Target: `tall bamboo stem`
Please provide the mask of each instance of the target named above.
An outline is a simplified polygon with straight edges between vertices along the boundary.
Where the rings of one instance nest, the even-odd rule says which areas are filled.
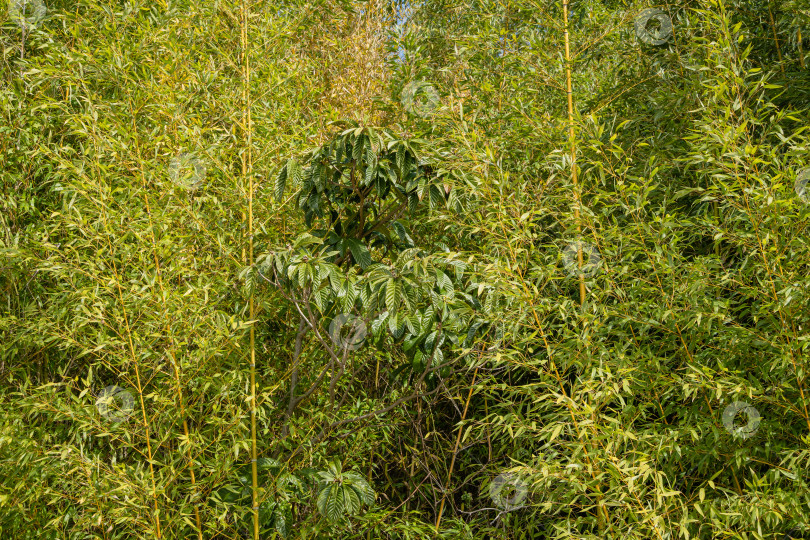
[[[570,51],[569,20],[568,12],[569,0],[563,0],[564,37],[565,57],[566,86],[571,162],[571,174],[574,198],[574,215],[578,236],[581,237],[582,228],[580,214],[580,208],[581,204],[577,174],[576,151],[576,137],[574,119],[572,80],[572,61]],[[581,239],[577,245],[577,250],[579,274],[579,287],[580,305],[584,304],[586,298],[585,277],[581,270],[584,265],[582,245]],[[597,513],[600,531],[604,530],[607,513],[600,494]]]
[[[153,460],[153,455],[151,445],[151,432],[145,408],[143,396],[143,388],[140,375],[139,364],[136,355],[132,338],[132,333],[126,308],[124,301],[120,278],[113,258],[112,264],[115,277],[118,294],[126,329],[131,358],[134,365],[136,377],[136,381],[144,428],[146,433],[146,441],[151,483],[155,514],[156,536],[158,539],[162,539],[161,524],[159,514]],[[110,253],[114,253],[113,247],[108,243]]]
[[[574,216],[577,228],[578,238],[581,234],[580,207],[580,202],[577,173],[576,158],[576,140],[575,135],[573,102],[569,29],[568,12],[568,0],[563,0],[564,35],[566,74],[566,85],[569,131],[569,136],[571,160],[571,175],[574,193]],[[584,275],[581,271],[584,264],[582,247],[582,243],[578,242],[577,246],[578,268],[580,269],[579,278],[579,282],[580,304],[585,303],[586,293]]]
[[[185,408],[185,402],[182,391],[182,385],[179,368],[174,348],[174,340],[171,336],[171,329],[167,310],[165,325],[166,331],[166,335],[169,336],[170,346],[169,354],[172,364],[175,377],[176,391],[180,408],[180,414],[182,418],[182,423],[183,431],[186,441],[191,442]],[[155,259],[159,286],[161,291],[161,295],[164,299],[164,310],[166,306],[165,299],[165,288],[163,283],[159,261],[156,247],[157,245],[151,220],[151,213],[148,198],[144,193],[144,198],[147,211],[150,221],[150,228],[152,228],[153,254]],[[188,463],[193,494],[196,494],[196,478],[190,446],[186,452],[186,458]],[[199,507],[195,503],[194,510],[198,539],[203,540],[201,519],[199,511]]]
[[[170,341],[170,347],[169,352],[173,367],[178,398],[183,425],[183,431],[186,441],[190,441],[188,425],[185,409],[185,401],[183,396],[181,378],[174,347],[175,343],[171,333],[171,329],[166,300],[166,292],[162,277],[162,273],[157,248],[157,241],[154,230],[154,225],[146,184],[146,175],[141,158],[141,150],[136,138],[136,151],[140,165],[144,202],[148,217],[152,239],[153,257],[155,261],[157,278],[164,306],[166,334]],[[196,479],[190,445],[186,453],[191,481],[192,493],[196,495]],[[198,540],[203,540],[202,527],[199,508],[195,503],[194,510]],[[135,121],[135,108],[130,104],[134,131],[137,132]]]
[[[777,34],[777,30],[771,7],[771,2],[768,0],[768,11],[773,34],[774,36],[774,40],[777,50],[779,60],[780,64],[780,69],[783,75],[785,74],[784,70],[784,66],[782,58],[781,46],[780,46]]]
[[[242,96],[245,109],[245,119],[243,125],[245,131],[247,148],[242,155],[242,178],[248,177],[248,248],[247,263],[252,266],[254,254],[253,233],[253,199],[254,185],[252,173],[252,126],[251,107],[249,91],[250,77],[250,70],[247,33],[248,15],[246,0],[241,1],[241,45],[243,65],[243,79]],[[251,448],[252,494],[253,532],[254,540],[259,540],[259,516],[256,425],[256,366],[255,343],[255,328],[252,321],[255,321],[255,304],[254,293],[251,286],[249,302],[249,315],[251,323],[250,332],[250,398],[251,420]]]

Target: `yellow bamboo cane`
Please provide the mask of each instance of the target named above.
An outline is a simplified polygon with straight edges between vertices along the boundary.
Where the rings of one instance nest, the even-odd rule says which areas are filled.
[[[571,173],[574,195],[574,216],[576,224],[578,236],[581,235],[580,206],[576,160],[576,144],[573,109],[573,100],[571,68],[570,44],[568,18],[568,0],[563,0],[564,36],[565,53],[566,75],[566,85],[569,131],[570,150],[571,160]],[[582,246],[581,242],[578,242],[577,247],[578,268],[580,269],[579,278],[579,282],[580,304],[584,303],[586,296],[586,292],[584,275],[581,271],[584,264]]]
[[[571,173],[574,196],[574,215],[578,236],[581,236],[580,202],[579,185],[577,176],[576,153],[576,137],[574,119],[572,80],[572,64],[570,50],[569,21],[568,10],[569,0],[563,0],[564,37],[565,59],[566,85],[571,163]],[[577,251],[579,274],[579,287],[580,305],[584,304],[586,297],[585,279],[581,269],[584,265],[582,243],[578,240]],[[604,530],[607,513],[600,496],[597,512],[600,532]]]
[[[249,93],[250,73],[247,32],[248,20],[248,11],[246,1],[242,0],[241,5],[241,48],[243,67],[243,79],[242,94],[245,116],[243,127],[245,134],[247,148],[241,159],[241,170],[243,178],[248,177],[248,213],[247,217],[248,233],[248,246],[247,263],[252,266],[254,254],[253,233],[253,198],[254,186],[252,174],[252,123],[250,97]],[[254,540],[259,540],[259,514],[256,427],[256,365],[255,342],[255,329],[251,321],[250,333],[250,401],[251,423],[251,455],[253,534]],[[249,317],[252,322],[255,318],[255,304],[254,293],[251,287],[249,302]]]

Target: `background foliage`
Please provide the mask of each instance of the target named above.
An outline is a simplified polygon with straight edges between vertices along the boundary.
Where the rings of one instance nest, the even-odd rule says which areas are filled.
[[[810,341],[810,199],[801,188],[808,150],[810,4],[802,0],[698,0],[658,5],[620,0],[567,1],[570,63],[566,63],[564,3],[545,0],[396,2],[336,0],[305,2],[48,1],[43,20],[14,18],[15,0],[5,0],[0,14],[0,205],[2,312],[0,331],[0,533],[5,538],[252,538],[307,538],[809,538],[810,403],[807,382]],[[637,37],[633,20],[650,6],[663,10],[674,28],[668,43],[652,46]],[[723,415],[734,402],[754,408],[761,421],[743,436],[735,430],[751,417]],[[96,403],[111,386],[129,394],[118,417]],[[565,66],[571,67],[574,137],[569,135]],[[356,322],[354,340],[336,328],[349,317]],[[582,271],[574,256],[577,244],[585,248]]]

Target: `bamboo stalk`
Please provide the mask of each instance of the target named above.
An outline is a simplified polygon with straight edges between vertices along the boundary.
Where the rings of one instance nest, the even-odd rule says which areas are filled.
[[[563,0],[564,35],[566,74],[566,85],[569,131],[569,136],[571,159],[571,172],[574,194],[574,217],[576,222],[578,238],[581,234],[580,207],[576,161],[576,143],[573,110],[573,103],[570,46],[568,15],[568,0]],[[586,292],[584,275],[580,270],[579,281],[580,304],[584,304],[586,297]],[[578,242],[577,250],[578,268],[581,270],[584,265],[582,246],[581,242]]]
[[[146,433],[146,441],[152,491],[155,513],[156,535],[157,539],[162,539],[161,524],[158,509],[158,505],[153,460],[153,456],[151,446],[151,433],[145,408],[145,404],[143,398],[143,388],[141,380],[139,367],[132,340],[132,333],[123,297],[120,279],[114,259],[113,258],[112,263],[118,294],[124,319],[130,353],[135,369],[136,381],[144,428]],[[110,253],[114,252],[113,247],[108,243]]]
[[[459,427],[448,473],[447,486],[449,486],[451,481],[455,462],[462,434],[462,427],[460,424]],[[475,383],[479,367],[477,366],[475,369],[463,412],[461,422],[465,420]],[[436,522],[436,531],[438,532],[442,518],[446,495],[446,491],[444,489]]]
[[[671,22],[673,22],[672,27],[672,37],[675,51],[678,61],[678,65],[681,77],[685,77],[684,73],[683,64],[680,56],[678,44],[678,37],[675,24],[674,23],[674,19],[672,16],[672,10],[670,5],[667,1],[666,6],[666,12],[669,17]]]
[[[247,217],[248,225],[248,264],[252,266],[254,254],[253,201],[254,184],[252,173],[252,120],[249,90],[250,78],[250,70],[247,33],[248,17],[246,1],[242,0],[241,5],[241,48],[243,64],[243,79],[242,96],[245,109],[246,121],[243,128],[246,132],[247,151],[242,154],[242,178],[248,177],[248,213]],[[251,321],[250,332],[250,395],[251,423],[251,453],[252,489],[253,539],[259,540],[259,515],[256,424],[256,373],[255,326]],[[255,303],[254,292],[251,287],[249,302],[249,317],[252,322],[255,318]]]
[[[141,151],[136,138],[136,150],[139,160],[145,206],[149,220],[152,239],[153,257],[155,261],[157,278],[166,316],[165,324],[166,334],[170,341],[169,353],[174,371],[177,395],[182,419],[183,432],[186,439],[190,443],[188,424],[185,409],[185,403],[182,391],[181,378],[174,347],[175,343],[171,333],[171,329],[166,300],[166,294],[157,249],[157,240],[155,235],[151,209],[147,192],[145,173],[141,159]],[[190,446],[186,454],[191,480],[192,492],[196,496],[196,478]],[[198,507],[195,503],[194,510],[198,539],[203,540],[201,519]],[[134,107],[130,104],[134,130],[136,131]]]
[[[574,119],[572,80],[572,63],[570,51],[569,19],[568,12],[569,0],[563,0],[564,37],[567,105],[568,112],[569,136],[571,159],[571,171],[574,199],[574,217],[579,238],[581,238],[582,228],[581,224],[580,209],[581,204],[577,174],[576,153],[576,137]],[[584,265],[582,243],[578,239],[577,251],[579,274],[579,288],[580,304],[583,305],[586,299],[585,277],[581,270]],[[600,532],[603,532],[608,517],[606,508],[603,503],[600,490],[597,513]]]
[[[768,11],[773,34],[774,36],[774,41],[776,46],[782,74],[784,77],[784,66],[782,56],[781,47],[778,40],[776,26],[771,7],[771,2],[772,1],[768,0]]]
[[[190,442],[189,429],[185,409],[185,402],[182,391],[182,386],[180,373],[174,348],[174,339],[170,336],[171,329],[167,311],[165,324],[167,337],[169,335],[170,345],[169,355],[171,360],[175,378],[176,388],[182,421],[183,432],[186,440]],[[153,252],[156,264],[158,281],[161,295],[164,299],[164,309],[166,308],[165,297],[165,289],[156,248],[156,240],[154,236],[154,230],[152,230],[153,240]],[[186,452],[186,457],[188,464],[191,480],[192,492],[196,495],[196,480],[190,446]],[[197,530],[197,535],[199,540],[203,539],[201,520],[198,506],[195,504],[194,509],[195,519]],[[144,197],[147,213],[149,216],[151,229],[151,212],[147,196],[144,193]]]
[[[802,43],[802,38],[801,27],[799,27],[798,30],[797,38],[799,54],[801,68],[804,69],[805,67],[804,55]]]

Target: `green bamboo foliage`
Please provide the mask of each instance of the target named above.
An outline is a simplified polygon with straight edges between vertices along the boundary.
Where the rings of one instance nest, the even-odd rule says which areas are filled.
[[[0,6],[0,536],[11,538],[742,538],[774,540],[808,535],[808,292],[810,193],[807,131],[810,81],[804,56],[808,6],[800,1],[693,0],[666,4],[604,0],[531,0],[401,3],[324,2],[33,2],[21,16],[8,1]]]
[[[16,245],[17,277],[4,275],[4,284],[17,291],[11,310],[19,322],[4,327],[12,347],[5,352],[4,375],[15,374],[4,398],[9,404],[4,433],[15,438],[23,425],[38,426],[26,443],[4,447],[4,484],[3,531],[94,532],[101,537],[208,537],[237,530],[241,509],[218,502],[211,492],[230,481],[234,461],[244,459],[245,424],[232,422],[244,415],[245,372],[235,368],[236,352],[248,331],[249,312],[242,314],[233,280],[243,265],[238,247],[245,233],[233,224],[245,195],[224,179],[238,175],[229,156],[239,149],[230,143],[231,106],[242,101],[242,73],[228,71],[229,60],[238,65],[228,13],[217,7],[160,9],[132,6],[109,12],[94,4],[76,10],[53,9],[43,24],[27,33],[23,56],[16,26],[3,26],[5,44],[18,46],[4,61],[15,61],[13,71],[3,71],[6,96],[15,96],[9,79],[22,69],[25,106],[17,102],[4,112],[4,129],[27,122],[24,112],[30,106],[34,139],[20,131],[20,147],[4,146],[4,186],[22,182],[33,205],[4,223],[4,246]],[[265,28],[254,36],[268,50],[279,46],[286,36],[271,29],[276,20],[267,16]],[[264,73],[294,78],[295,66],[260,65]],[[267,130],[261,135],[267,149],[294,141]],[[120,388],[108,410],[96,407],[107,387]],[[298,101],[278,94],[280,110],[295,111]],[[29,491],[26,486],[39,485],[42,474],[51,481],[41,490]],[[18,358],[29,358],[35,368],[29,373]],[[192,177],[195,191],[176,180]],[[44,512],[54,499],[62,506]],[[35,457],[38,468],[20,454]]]
[[[744,16],[731,5],[724,14],[722,5],[704,6],[706,11],[669,9],[678,41],[647,48],[633,36],[633,17],[647,6],[624,12],[589,2],[587,7],[577,5],[571,18],[574,35],[581,35],[584,43],[573,56],[582,73],[573,72],[574,88],[582,88],[583,119],[579,133],[582,176],[588,180],[583,199],[588,228],[596,230],[603,262],[601,273],[589,279],[590,301],[597,304],[585,313],[586,336],[573,334],[569,321],[582,320],[570,306],[562,316],[560,295],[567,291],[552,279],[559,270],[553,255],[559,251],[553,237],[562,231],[566,220],[559,210],[571,197],[554,186],[560,166],[551,159],[566,140],[566,124],[554,124],[552,110],[565,114],[565,102],[557,97],[564,91],[564,62],[554,62],[540,45],[528,55],[498,56],[460,78],[476,90],[464,104],[466,124],[448,119],[448,128],[440,135],[450,139],[442,148],[455,158],[477,165],[479,173],[493,178],[483,183],[482,204],[473,224],[458,222],[469,233],[467,247],[473,252],[484,252],[504,265],[487,278],[514,299],[510,312],[517,328],[532,328],[531,337],[499,353],[515,377],[526,368],[526,361],[548,373],[549,382],[560,381],[560,387],[539,391],[537,383],[512,384],[512,393],[496,401],[503,404],[502,412],[485,416],[497,424],[513,457],[541,454],[543,461],[527,459],[522,468],[529,483],[536,482],[537,494],[545,489],[555,497],[535,499],[537,512],[554,512],[559,537],[567,537],[575,526],[581,535],[588,526],[599,527],[595,506],[585,509],[574,500],[568,512],[556,510],[564,493],[594,493],[597,485],[593,479],[570,477],[560,445],[567,445],[591,430],[596,451],[589,449],[590,462],[604,485],[612,486],[604,499],[610,509],[625,508],[618,515],[612,511],[603,534],[618,538],[626,535],[655,538],[689,528],[681,520],[690,515],[702,524],[713,518],[712,528],[762,526],[765,537],[780,537],[802,520],[795,517],[799,509],[768,515],[763,508],[746,523],[724,524],[717,517],[708,518],[707,508],[714,508],[710,493],[719,484],[704,472],[713,469],[697,458],[697,448],[688,459],[681,453],[694,444],[688,437],[672,444],[671,455],[658,449],[645,450],[600,422],[628,418],[629,411],[640,410],[626,400],[626,395],[638,395],[631,384],[661,380],[662,370],[674,369],[663,358],[683,358],[687,364],[713,366],[732,358],[761,381],[772,381],[768,369],[781,369],[774,364],[761,368],[763,357],[747,362],[741,357],[734,328],[728,314],[720,328],[708,333],[695,333],[695,313],[720,301],[734,314],[743,298],[730,295],[720,283],[704,277],[705,290],[699,295],[685,283],[695,283],[695,272],[706,271],[707,259],[694,260],[706,249],[696,235],[694,215],[726,230],[730,225],[720,203],[717,213],[703,214],[703,193],[684,208],[685,193],[693,193],[690,186],[705,186],[706,176],[694,177],[692,166],[685,170],[678,150],[698,111],[718,115],[718,110],[707,106],[706,78],[689,79],[689,72],[715,54],[694,38],[707,30],[719,49],[745,52],[748,42],[759,48],[761,43],[733,26],[738,22],[745,24]],[[722,399],[734,384],[713,391],[696,389],[706,382],[687,377],[691,389],[682,395],[665,385],[650,388],[649,400],[662,429],[705,430],[727,436],[722,414],[733,399]],[[512,420],[516,399],[535,403],[539,393],[570,407],[549,415],[542,430],[553,443],[543,447],[544,435],[514,435],[516,429],[532,430],[528,422]],[[554,67],[532,72],[532,84],[496,86],[489,104],[477,108],[473,96],[480,103],[488,81],[496,80],[492,62],[500,62],[509,68],[522,62],[536,66],[561,66],[555,77]],[[747,64],[753,71],[748,86],[726,80],[717,83],[718,88],[756,87],[756,68],[761,66],[781,73],[780,65],[762,66],[763,58],[779,58],[774,47],[741,60],[725,51],[726,58],[735,58],[732,70]],[[666,332],[675,338],[669,353],[660,351],[662,334],[637,327],[638,313],[659,313],[648,320],[658,320],[666,312]],[[472,121],[480,110],[495,111],[501,102],[514,103],[511,122],[504,120],[502,128],[494,129],[491,115],[484,130]],[[638,482],[650,482],[658,493],[669,494],[653,505],[654,515],[663,516],[677,508],[679,517],[658,521],[642,519],[653,492],[638,488]],[[477,456],[489,456],[494,426],[485,422],[468,440],[479,441]],[[750,493],[737,465],[724,467],[722,475],[734,493]],[[547,5],[538,6],[526,26],[548,24],[547,16],[562,14]],[[708,253],[721,254],[718,269],[728,268],[728,246],[722,241],[708,242]],[[702,127],[694,140],[728,141],[728,133],[720,136],[720,122],[712,122],[712,136]],[[720,110],[763,100],[742,95],[723,98]],[[482,46],[470,37],[458,37],[454,44],[459,50],[480,51]],[[633,421],[649,435],[655,431],[656,421],[643,413]],[[513,512],[508,521],[522,530],[534,521],[530,515]],[[761,175],[775,175],[784,162],[768,158],[769,174],[762,162],[757,165]],[[789,180],[776,181],[784,201],[796,200]],[[631,486],[613,505],[614,482]],[[718,56],[707,63],[717,62],[717,76],[729,65]],[[482,384],[482,392],[488,387],[502,389],[500,378]],[[793,65],[783,62],[787,73],[801,68],[798,57]],[[761,92],[775,97],[780,89],[760,86]],[[781,124],[796,137],[803,137],[801,129]],[[466,470],[462,459],[460,472],[478,470],[473,459]],[[641,301],[643,289],[660,300]],[[723,193],[732,193],[741,188],[724,183]],[[664,380],[684,380],[676,370]],[[761,131],[748,144],[751,150],[760,141]],[[723,31],[723,18],[738,17]],[[509,69],[500,69],[496,78],[510,77]],[[615,331],[626,337],[616,343],[611,336]],[[538,175],[538,158],[548,173]],[[707,315],[702,314],[698,326],[707,326]],[[706,350],[704,340],[720,340]],[[596,380],[592,370],[596,370],[608,379]],[[680,63],[673,62],[677,48],[681,50]],[[798,254],[797,264],[806,265],[806,257]],[[795,389],[799,402],[803,400],[800,384]],[[702,163],[715,162],[700,152]],[[753,451],[749,438],[749,442],[740,453]],[[688,405],[698,395],[701,406]],[[548,82],[549,92],[536,91]],[[513,120],[515,115],[526,118],[526,123]],[[762,120],[751,120],[742,124],[749,126]],[[532,126],[532,137],[526,137],[528,126]],[[772,328],[779,335],[780,322]],[[504,88],[513,95],[503,98]],[[795,108],[791,114],[804,118]],[[771,291],[772,302],[780,296]],[[571,446],[568,455],[579,453]],[[794,320],[795,312],[783,320]],[[617,447],[616,438],[626,441]],[[596,35],[598,44],[588,42]],[[600,24],[588,24],[591,17]],[[520,330],[510,335],[516,340]],[[482,22],[483,16],[470,15]],[[596,331],[594,324],[607,330]],[[581,346],[583,340],[593,348]]]

